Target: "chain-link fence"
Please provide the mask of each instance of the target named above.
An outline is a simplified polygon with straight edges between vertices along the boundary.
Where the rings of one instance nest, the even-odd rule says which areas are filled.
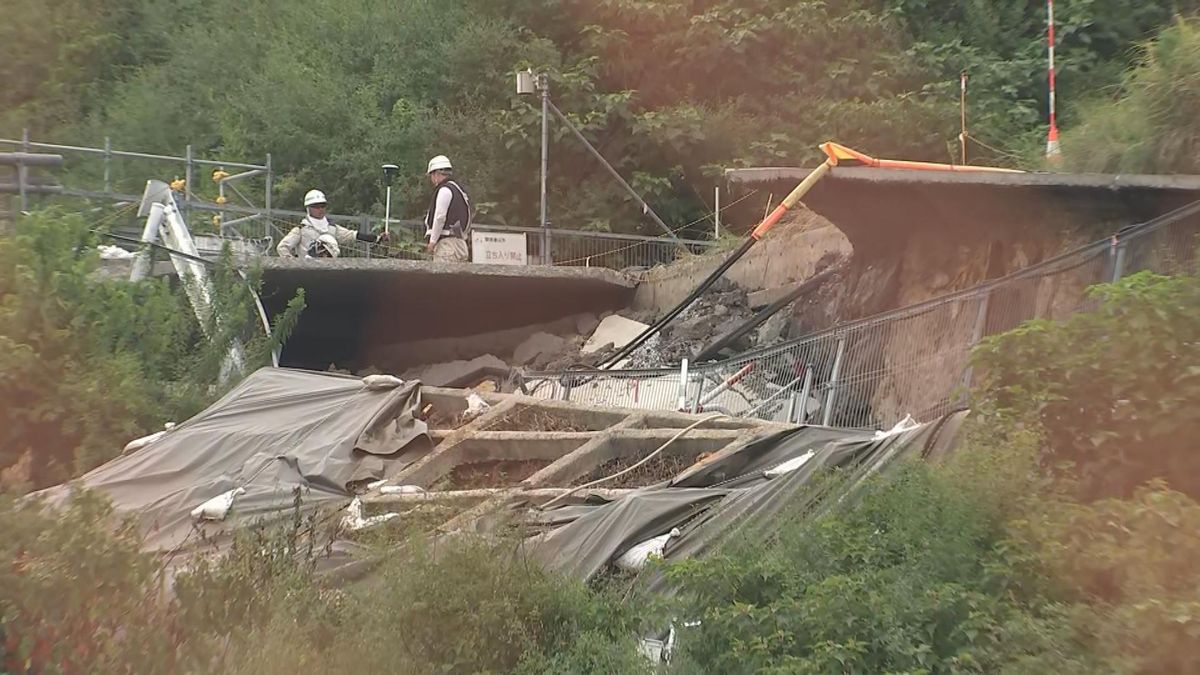
[[[962,406],[972,376],[968,361],[970,351],[983,337],[1007,331],[1029,319],[1060,319],[1093,306],[1087,288],[1144,269],[1166,274],[1195,272],[1200,202],[1150,222],[1126,228],[1116,235],[975,288],[839,326],[720,362],[651,370],[598,370],[527,374],[522,382],[526,392],[536,397],[569,400],[588,404],[661,410],[722,411],[732,415],[846,427],[887,428],[909,415],[923,422]]]

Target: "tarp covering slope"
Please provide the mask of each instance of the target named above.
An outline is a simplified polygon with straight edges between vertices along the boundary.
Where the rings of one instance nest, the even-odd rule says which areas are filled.
[[[784,507],[812,508],[833,495],[825,487],[836,487],[839,497],[896,460],[906,456],[942,456],[954,442],[965,412],[956,413],[929,424],[885,435],[859,431],[806,426],[773,434],[684,473],[668,485],[649,487],[605,504],[592,506],[576,504],[529,515],[528,522],[537,525],[565,523],[526,542],[532,554],[550,568],[584,580],[592,578],[623,553],[643,541],[679,528],[680,534],[668,540],[662,556],[669,561],[698,557],[711,553],[734,533],[768,537]],[[823,484],[816,481],[823,469],[842,469],[839,482]],[[787,473],[775,474],[770,470],[807,455],[808,459]],[[665,583],[657,572],[651,572],[650,586],[662,589]]]
[[[109,497],[119,515],[136,517],[149,551],[175,551],[192,539],[215,540],[220,534],[260,521],[270,521],[291,514],[298,489],[304,509],[340,505],[352,496],[352,485],[391,475],[432,448],[424,423],[413,416],[420,405],[419,383],[411,382],[388,388],[368,388],[360,378],[288,369],[264,368],[254,372],[213,405],[137,451],[118,458],[69,483],[34,494],[52,505],[63,502],[73,485],[93,490]],[[243,487],[224,521],[198,521],[190,512],[212,498]]]

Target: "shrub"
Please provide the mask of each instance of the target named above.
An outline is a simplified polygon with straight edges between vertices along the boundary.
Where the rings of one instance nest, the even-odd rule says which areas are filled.
[[[0,567],[0,668],[5,672],[165,672],[175,667],[175,621],[170,606],[161,602],[157,562],[140,551],[140,540],[131,524],[113,526],[110,507],[98,496],[76,492],[60,513],[43,513],[38,503],[17,503],[11,498],[0,494],[0,557],[4,562]]]
[[[250,291],[259,287],[255,275],[243,282],[228,256],[214,267],[215,316],[201,327],[179,286],[164,278],[135,283],[99,278],[98,236],[81,216],[45,210],[21,221],[16,235],[0,238],[0,400],[0,467],[7,467],[26,455],[31,458],[28,479],[36,486],[50,485],[110,460],[127,441],[162,428],[163,422],[187,419],[219,394],[221,363],[235,337],[245,342],[248,370],[268,362],[270,352],[286,338],[304,304],[301,293],[277,319],[272,338],[262,336]]]
[[[1194,496],[1200,495],[1200,454],[1195,452],[1195,440],[1200,434],[1200,417],[1194,412],[1200,404],[1200,315],[1200,276],[1167,277],[1143,272],[1090,291],[1100,306],[1094,311],[1077,314],[1062,322],[1034,321],[983,342],[973,356],[975,367],[984,374],[975,393],[974,408],[998,435],[1016,427],[1043,429],[1046,436],[1044,462],[1051,467],[1067,465],[1075,468],[1084,496],[1122,496],[1151,479],[1162,477],[1178,489]]]

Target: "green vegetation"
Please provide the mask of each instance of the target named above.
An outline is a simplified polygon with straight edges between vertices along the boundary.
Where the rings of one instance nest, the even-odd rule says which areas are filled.
[[[117,147],[178,154],[190,143],[200,155],[260,160],[270,153],[280,174],[276,204],[296,206],[303,191],[317,184],[331,194],[336,210],[383,212],[377,165],[388,160],[402,166],[397,202],[405,216],[422,215],[428,188],[419,178],[429,155],[447,153],[456,163],[488,220],[527,225],[536,221],[539,116],[535,106],[513,94],[513,72],[528,65],[552,73],[554,99],[674,227],[700,219],[719,166],[813,162],[816,143],[832,138],[878,155],[945,161],[957,158],[959,72],[970,73],[968,111],[973,161],[1013,164],[1038,155],[1046,132],[1045,3],[1041,0],[855,0],[835,3],[816,0],[464,0],[315,0],[300,8],[282,1],[15,0],[0,31],[0,130],[12,136],[28,125],[36,135],[99,144],[109,135]],[[1057,8],[1061,124],[1108,128],[1114,140],[1169,145],[1163,133],[1194,124],[1196,106],[1186,95],[1170,103],[1179,123],[1131,112],[1110,124],[1091,119],[1095,96],[1115,93],[1138,45],[1200,7],[1196,0],[1059,0]],[[659,233],[564,129],[555,127],[552,151],[551,217],[559,227]],[[1174,170],[1197,154],[1183,146],[1168,152],[1137,151],[1141,170]],[[1183,50],[1166,45],[1159,52],[1177,54],[1178,65],[1158,68],[1169,78],[1194,77]],[[1077,152],[1080,162],[1098,162],[1122,149],[1094,158],[1091,150]],[[131,172],[134,189],[148,176]]]
[[[313,571],[320,552],[309,546],[319,534],[316,518],[297,518],[292,526],[277,531],[244,533],[220,564],[203,564],[177,578],[173,597],[165,593],[155,560],[139,552],[137,538],[127,526],[109,534],[106,507],[94,496],[78,493],[58,516],[50,516],[0,495],[0,523],[6,535],[0,547],[5,564],[0,573],[0,672],[170,673],[175,672],[292,673],[300,670],[413,673],[441,672],[624,673],[645,672],[634,646],[642,612],[610,595],[550,576],[504,543],[443,542],[435,546],[414,538],[406,551],[391,550],[369,587],[350,592],[320,587]]]
[[[47,211],[25,218],[16,234],[0,238],[0,398],[8,403],[0,408],[0,470],[15,465],[7,474],[7,481],[49,485],[77,475],[112,458],[127,441],[158,430],[168,421],[184,421],[224,392],[217,386],[223,360],[234,338],[245,339],[247,369],[268,363],[270,352],[285,339],[303,306],[303,296],[295,298],[287,311],[277,319],[273,337],[264,337],[250,292],[258,283],[254,276],[244,282],[227,258],[213,270],[215,314],[224,318],[219,325],[211,319],[201,327],[178,284],[159,278],[135,284],[98,278],[99,258],[96,246],[102,241],[80,216]]]
[[[1200,70],[1200,23],[1192,21],[1179,21],[1162,32],[1158,39],[1142,46],[1136,66],[1125,74],[1117,98],[1091,107],[1080,125],[1064,136],[1064,151],[1070,167],[1085,171],[1132,173],[1200,173]]]

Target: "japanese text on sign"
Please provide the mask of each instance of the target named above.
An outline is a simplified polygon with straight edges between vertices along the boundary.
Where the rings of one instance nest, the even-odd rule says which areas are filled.
[[[503,233],[482,231],[476,230],[471,233],[472,245],[472,260],[475,263],[507,265],[527,265],[527,245],[525,233]]]

